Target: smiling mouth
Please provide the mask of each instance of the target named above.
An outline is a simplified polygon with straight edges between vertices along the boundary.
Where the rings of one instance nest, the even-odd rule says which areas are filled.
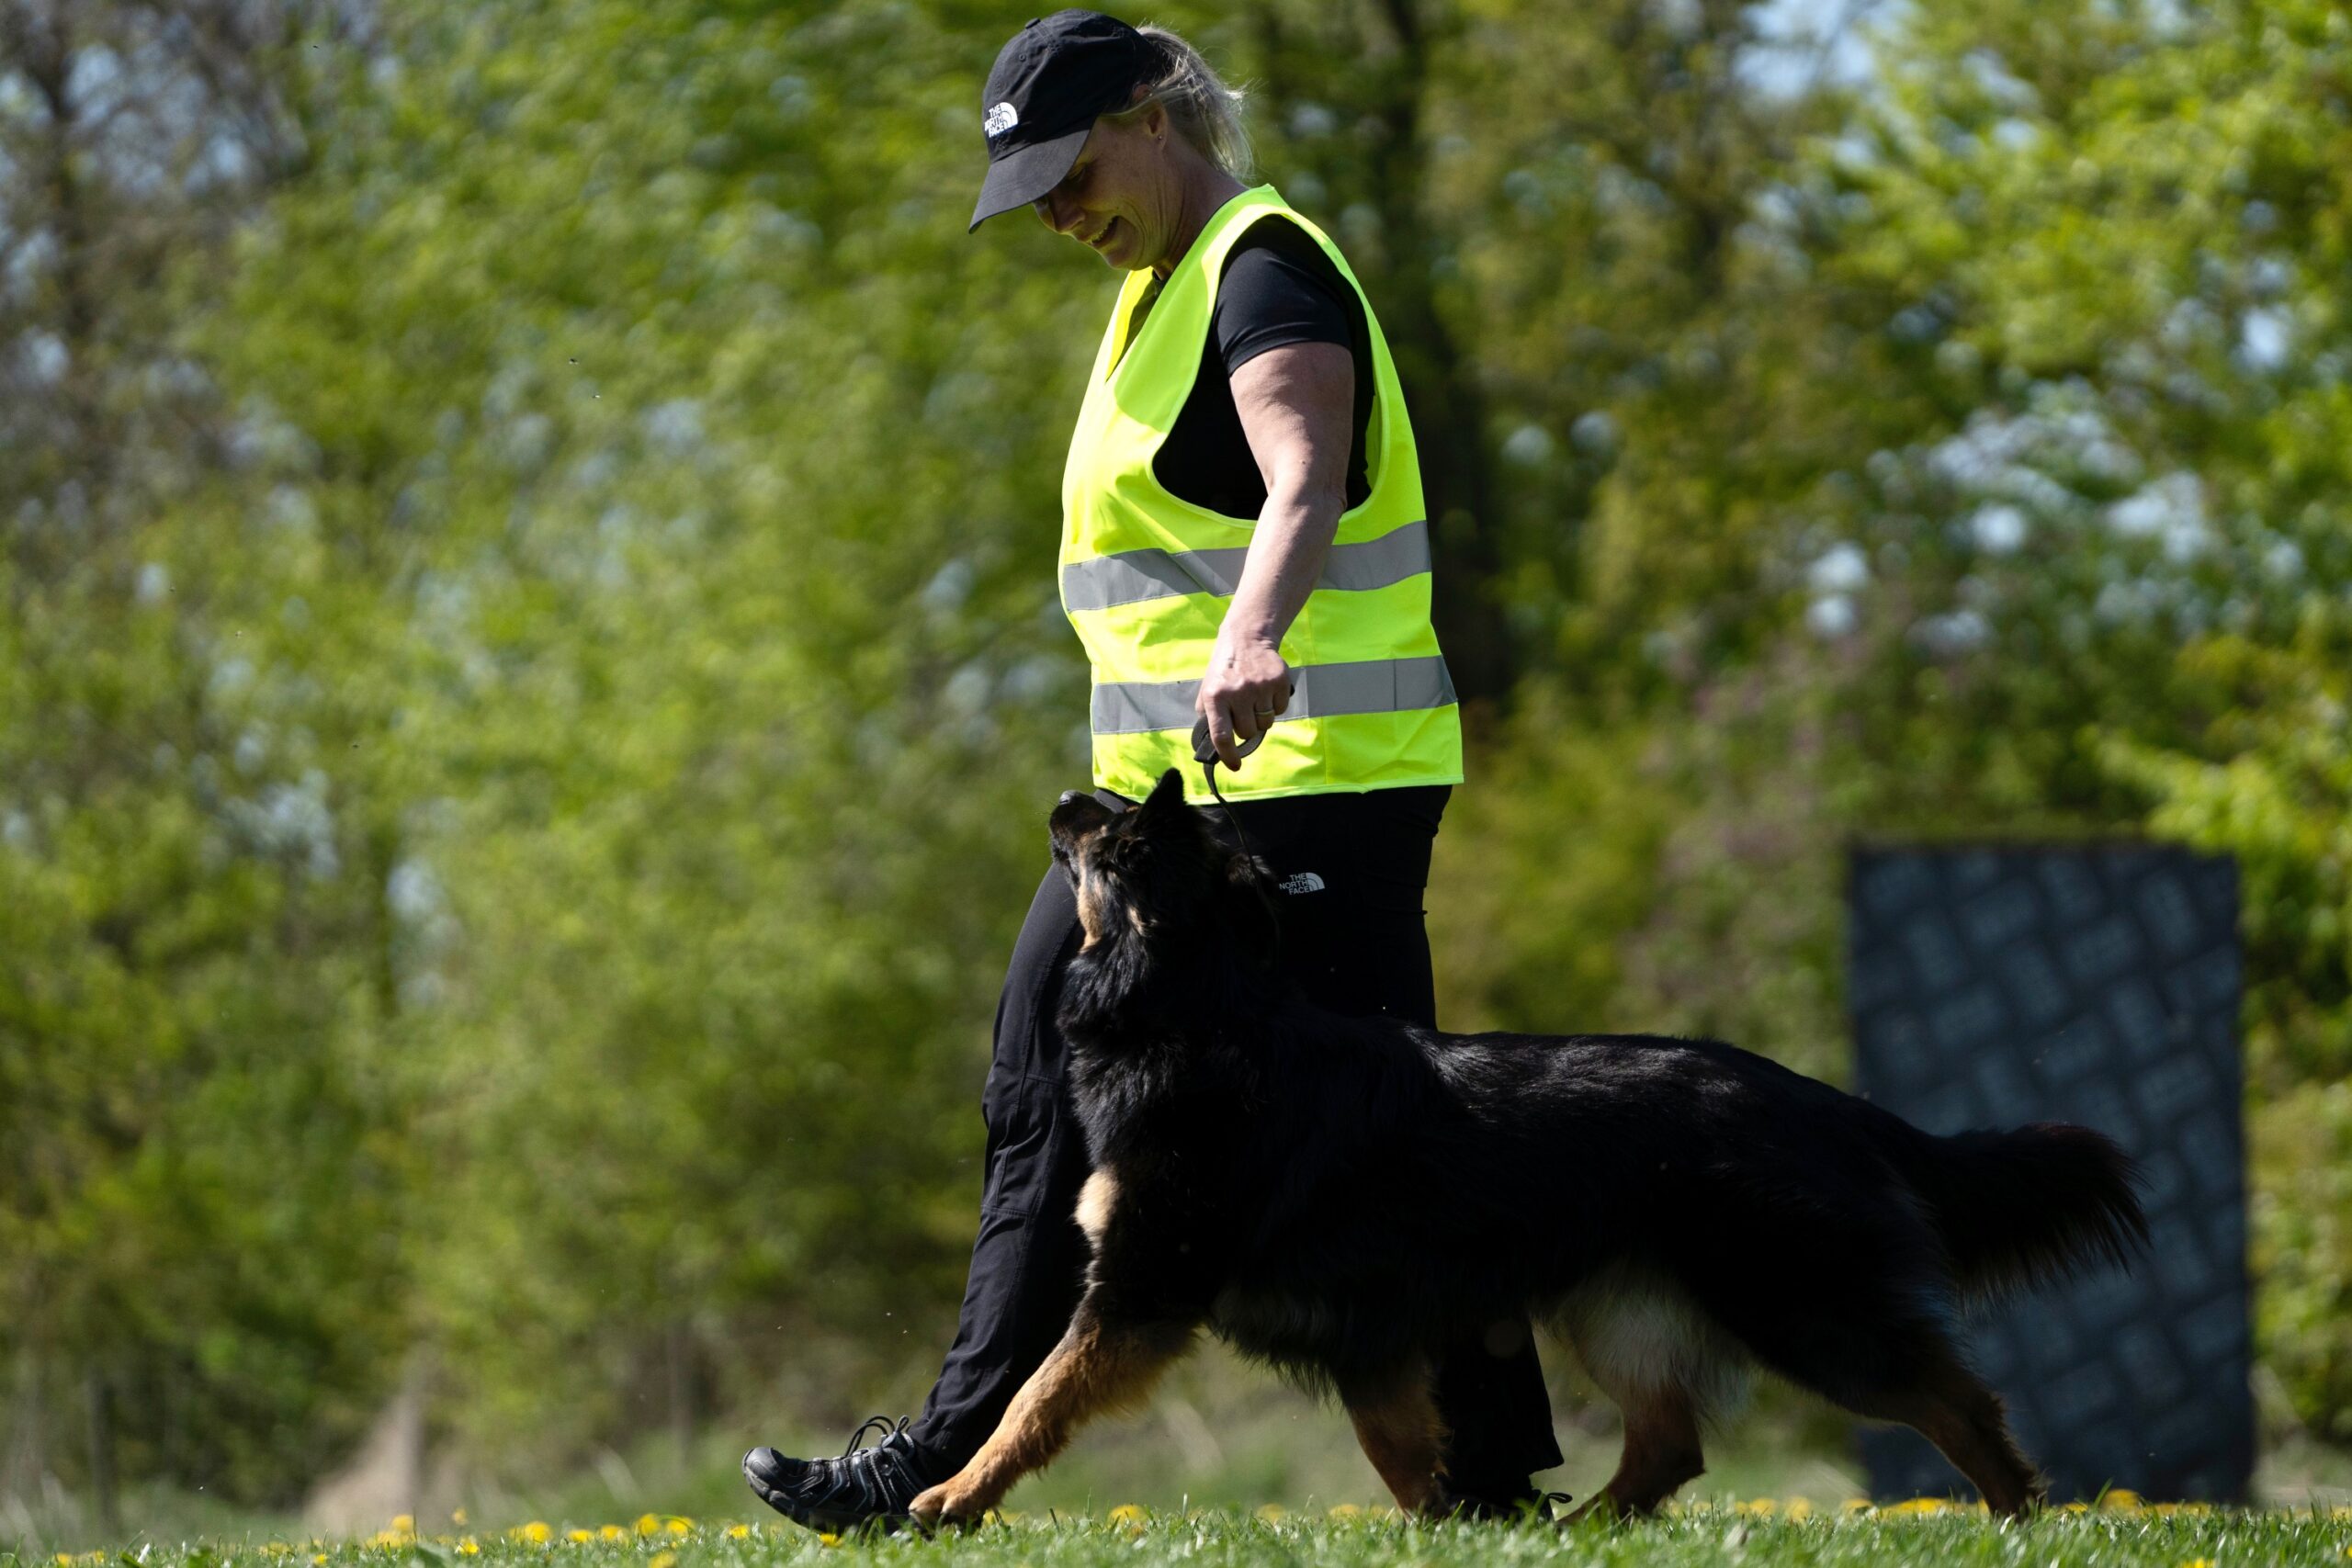
[[[1105,222],[1102,229],[1092,235],[1084,237],[1083,243],[1094,248],[1099,248],[1118,220],[1115,217]]]

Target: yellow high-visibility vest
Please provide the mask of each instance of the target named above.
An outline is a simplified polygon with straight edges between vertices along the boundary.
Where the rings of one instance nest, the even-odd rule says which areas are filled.
[[[1189,799],[1210,798],[1190,747],[1194,701],[1257,521],[1227,516],[1173,496],[1156,480],[1151,465],[1196,379],[1226,257],[1250,223],[1274,214],[1294,221],[1317,243],[1361,299],[1376,387],[1365,435],[1367,499],[1342,513],[1318,581],[1279,646],[1297,685],[1287,709],[1239,770],[1218,780],[1227,798],[1270,797],[1461,781],[1460,714],[1430,618],[1430,549],[1417,454],[1392,356],[1359,283],[1332,242],[1264,184],[1236,196],[1216,213],[1168,277],[1132,343],[1125,341],[1136,308],[1155,275],[1136,270],[1126,279],[1094,364],[1065,469],[1059,573],[1062,604],[1091,661],[1092,775],[1097,785],[1139,799],[1171,765],[1183,773]]]

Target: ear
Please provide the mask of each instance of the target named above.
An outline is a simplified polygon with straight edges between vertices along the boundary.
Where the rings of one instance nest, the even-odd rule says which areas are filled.
[[[1185,804],[1182,774],[1172,767],[1164,772],[1157,784],[1138,809],[1157,818],[1182,809]]]

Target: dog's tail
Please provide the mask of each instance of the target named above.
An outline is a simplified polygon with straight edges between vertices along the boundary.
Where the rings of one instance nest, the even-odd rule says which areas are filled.
[[[2136,1163],[2107,1135],[2077,1124],[2050,1122],[2007,1131],[1973,1131],[1943,1137],[1916,1132],[1900,1164],[1907,1181],[1924,1201],[1966,1292],[1977,1297],[1995,1297],[2056,1280],[2108,1262],[2124,1268],[2149,1241],[2148,1223],[2135,1190],[2141,1179]]]

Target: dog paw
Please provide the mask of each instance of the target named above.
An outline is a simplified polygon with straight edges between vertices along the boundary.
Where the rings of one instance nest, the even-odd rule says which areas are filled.
[[[909,1513],[918,1527],[928,1533],[944,1527],[968,1527],[978,1523],[987,1507],[968,1489],[959,1488],[955,1478],[920,1493],[909,1506]]]

